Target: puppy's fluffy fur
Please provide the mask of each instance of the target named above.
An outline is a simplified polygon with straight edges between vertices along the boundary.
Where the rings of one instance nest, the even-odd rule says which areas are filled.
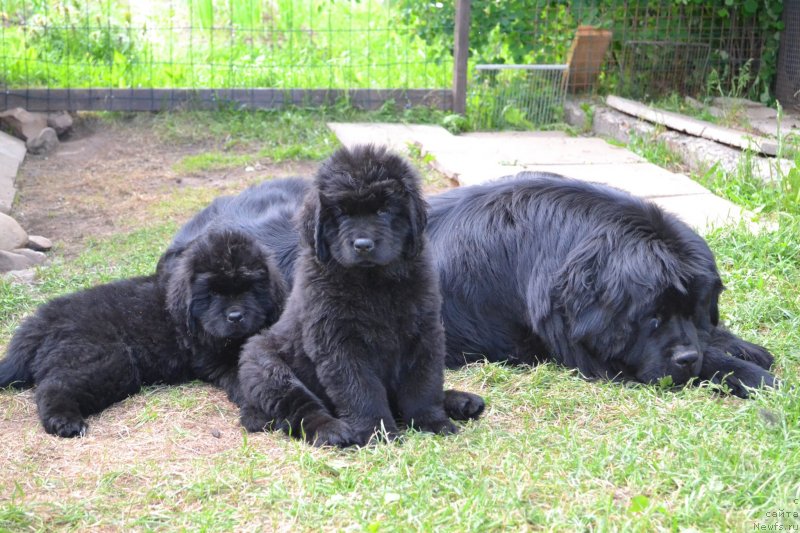
[[[270,330],[252,338],[243,349],[239,373],[244,399],[240,418],[247,430],[280,429],[313,443],[344,446],[365,443],[381,428],[391,435],[397,431],[397,421],[429,432],[452,433],[457,430],[446,414],[443,388],[444,338],[440,316],[441,302],[425,239],[426,210],[416,174],[404,160],[381,149],[369,146],[338,150],[319,170],[300,217],[301,250],[297,262],[294,284],[284,314]],[[484,406],[480,397],[452,390],[446,397],[458,418],[477,417]]]
[[[287,288],[278,266],[258,239],[272,231],[271,224],[289,224],[290,213],[298,208],[281,189],[285,185],[290,193],[292,184],[281,183],[253,191],[244,202],[222,197],[187,224],[159,263],[158,274],[110,283],[58,298],[42,306],[18,328],[10,343],[7,356],[0,362],[0,386],[36,386],[35,396],[41,421],[46,431],[66,438],[83,434],[87,427],[84,417],[97,412],[139,390],[143,385],[201,379],[222,387],[233,401],[239,403],[238,356],[245,339],[277,320],[286,298]],[[282,254],[288,272],[293,254]]]

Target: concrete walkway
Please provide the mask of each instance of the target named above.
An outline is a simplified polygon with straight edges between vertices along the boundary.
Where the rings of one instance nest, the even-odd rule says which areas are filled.
[[[742,220],[751,221],[753,216],[742,208],[715,195],[686,176],[670,172],[647,161],[624,148],[613,146],[601,139],[570,137],[561,132],[515,132],[473,133],[456,136],[437,126],[371,123],[367,124],[329,123],[330,127],[345,146],[364,143],[385,144],[400,152],[406,152],[410,143],[417,145],[423,153],[431,155],[438,170],[462,185],[477,184],[522,171],[547,171],[582,180],[604,183],[652,200],[666,210],[674,213],[702,233],[723,224],[735,224]]]

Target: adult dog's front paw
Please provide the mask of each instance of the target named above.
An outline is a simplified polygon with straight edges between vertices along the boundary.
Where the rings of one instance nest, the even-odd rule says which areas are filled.
[[[453,389],[445,391],[444,406],[445,411],[450,418],[456,420],[464,420],[477,419],[483,412],[485,408],[485,402],[481,396],[468,392]]]
[[[412,423],[412,427],[422,431],[443,435],[457,434],[459,430],[457,426],[448,418],[436,418],[438,419],[425,420],[418,422],[415,419]]]

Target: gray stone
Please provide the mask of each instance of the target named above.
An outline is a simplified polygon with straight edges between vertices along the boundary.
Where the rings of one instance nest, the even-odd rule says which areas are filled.
[[[11,251],[12,253],[24,256],[32,262],[32,264],[37,265],[44,263],[48,257],[44,253],[36,251],[26,248],[18,248]]]
[[[34,261],[23,255],[4,250],[0,250],[0,272],[4,272],[18,270],[22,270],[30,268],[34,265]]]
[[[27,151],[24,142],[3,132],[0,132],[0,213],[10,213],[15,198],[16,190],[14,184],[19,166],[23,160]]]
[[[52,241],[43,236],[33,235],[29,235],[28,238],[27,248],[41,252],[48,251],[53,247]]]
[[[16,136],[26,141],[36,137],[42,130],[48,126],[46,116],[39,113],[31,113],[22,108],[15,108],[0,113],[0,122],[7,126]]]
[[[47,127],[40,131],[39,135],[34,138],[28,140],[26,144],[28,151],[33,154],[46,154],[54,150],[59,144],[58,136],[53,128]]]
[[[36,273],[35,269],[31,268],[20,270],[13,270],[6,272],[2,275],[3,278],[13,283],[33,285],[35,281]]]
[[[47,125],[55,130],[59,137],[71,130],[73,124],[73,120],[69,113],[65,111],[54,113],[47,114]]]
[[[28,236],[24,229],[12,218],[6,214],[0,213],[0,250],[10,250],[23,247],[28,243]]]
[[[582,106],[582,102],[577,100],[565,100],[564,107],[564,121],[571,126],[584,130],[591,129],[591,124],[589,124],[587,116]]]
[[[754,108],[763,107],[763,104],[745,98],[729,97],[714,97],[711,102],[717,106],[725,108],[739,107],[744,108]]]
[[[671,150],[680,156],[682,163],[688,166],[690,170],[701,173],[716,165],[729,172],[735,172],[742,161],[743,156],[741,150],[707,139],[669,130],[658,133],[653,125],[642,120],[635,119],[628,115],[608,108],[598,108],[595,113],[593,129],[596,134],[614,139],[620,142],[629,143],[633,134],[646,138],[653,138],[664,141]],[[793,164],[787,160],[751,155],[749,161],[752,166],[752,173],[767,183],[776,178],[776,167],[780,167],[786,173]]]

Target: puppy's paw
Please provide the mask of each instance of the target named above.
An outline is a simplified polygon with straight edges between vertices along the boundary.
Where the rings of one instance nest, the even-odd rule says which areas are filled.
[[[63,438],[84,437],[88,428],[83,418],[79,416],[54,415],[42,420],[43,425],[46,432]]]
[[[485,408],[485,403],[482,397],[471,393],[453,389],[445,391],[444,406],[445,411],[450,418],[456,420],[464,420],[477,419],[483,412]]]
[[[240,424],[249,432],[260,432],[265,430],[270,426],[272,421],[269,418],[262,410],[254,406],[245,404],[240,407]]]
[[[309,442],[315,446],[333,446],[342,448],[357,445],[362,445],[367,442],[358,436],[356,432],[345,422],[339,419],[334,418],[330,418],[319,425],[306,437]]]

